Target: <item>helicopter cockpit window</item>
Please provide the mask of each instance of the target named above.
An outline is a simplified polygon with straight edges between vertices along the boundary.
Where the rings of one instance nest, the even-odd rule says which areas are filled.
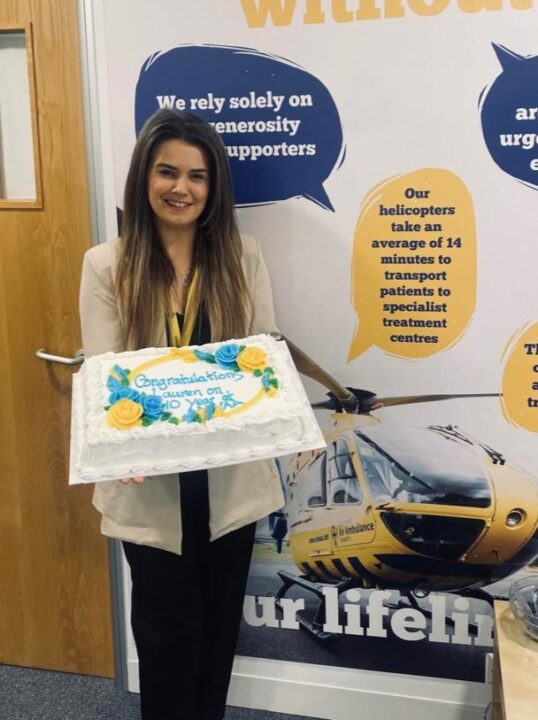
[[[329,450],[328,465],[329,496],[331,504],[357,504],[361,502],[361,492],[353,465],[351,455],[346,443],[342,438],[331,445]]]
[[[324,506],[326,502],[324,486],[325,464],[326,453],[323,452],[313,460],[301,476],[301,496],[302,500],[301,504],[304,506],[313,507]]]
[[[357,448],[371,494],[379,500],[475,507],[488,507],[491,503],[490,485],[479,461],[468,449],[430,429],[378,425],[355,431]]]

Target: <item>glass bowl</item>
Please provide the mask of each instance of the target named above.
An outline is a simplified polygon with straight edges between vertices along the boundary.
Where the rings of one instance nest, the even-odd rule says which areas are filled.
[[[509,599],[511,609],[515,617],[527,634],[531,636],[533,639],[538,640],[538,579],[535,575],[521,579],[513,583],[510,588]]]

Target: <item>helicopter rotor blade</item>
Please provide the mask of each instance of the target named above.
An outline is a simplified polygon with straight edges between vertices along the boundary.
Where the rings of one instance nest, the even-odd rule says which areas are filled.
[[[311,403],[311,407],[314,409],[324,409],[335,410],[334,402],[331,400],[328,400],[324,401],[320,401],[315,403]]]
[[[295,365],[299,372],[315,380],[336,396],[340,401],[347,402],[355,402],[354,395],[346,388],[339,383],[330,375],[325,371],[303,351],[285,336],[281,335],[280,338],[286,342]],[[320,406],[329,408],[334,407],[329,404],[324,406],[323,402]]]
[[[427,395],[405,396],[397,396],[382,398],[377,398],[378,402],[382,404],[383,407],[387,407],[420,403],[434,402],[453,399],[466,398],[500,397],[501,393],[463,393],[459,394],[435,394]]]

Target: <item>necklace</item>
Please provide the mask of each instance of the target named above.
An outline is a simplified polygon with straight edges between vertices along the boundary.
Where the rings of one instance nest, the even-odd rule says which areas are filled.
[[[171,287],[171,292],[173,300],[173,306],[175,306],[175,311],[182,313],[184,295],[188,289],[191,278],[191,268],[189,268],[184,274],[176,273],[174,282]]]
[[[189,282],[191,273],[191,269],[189,268],[184,274],[180,274],[176,273],[176,280],[183,288],[187,287]]]

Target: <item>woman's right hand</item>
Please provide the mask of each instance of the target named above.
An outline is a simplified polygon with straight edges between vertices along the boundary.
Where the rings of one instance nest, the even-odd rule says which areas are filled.
[[[132,481],[136,484],[140,484],[144,482],[145,478],[142,476],[134,476],[136,477],[128,478],[123,478],[119,480],[122,484],[127,485]]]

